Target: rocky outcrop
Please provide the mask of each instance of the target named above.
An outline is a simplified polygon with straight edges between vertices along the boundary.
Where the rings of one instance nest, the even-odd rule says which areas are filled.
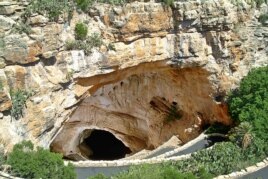
[[[197,136],[201,130],[203,125],[209,123],[218,122],[226,124],[230,124],[227,109],[225,105],[216,103],[210,96],[213,92],[212,88],[207,78],[209,73],[201,68],[186,68],[180,69],[169,67],[163,62],[141,64],[136,67],[104,75],[100,78],[88,78],[80,83],[85,84],[92,85],[90,91],[92,95],[84,99],[73,113],[51,145],[53,151],[63,152],[67,156],[76,152],[79,153],[78,147],[81,139],[81,132],[91,129],[97,129],[99,128],[108,130],[124,142],[124,144],[130,148],[133,153],[145,149],[153,149],[165,142],[175,134],[184,142]]]
[[[81,155],[79,144],[83,142],[81,137],[84,130],[102,129],[110,132],[134,152],[144,149],[153,149],[160,145],[174,135],[184,142],[191,140],[201,132],[204,124],[216,122],[230,123],[224,97],[229,90],[236,87],[242,77],[253,67],[267,65],[267,27],[260,27],[257,18],[262,11],[266,10],[264,5],[260,10],[252,9],[245,2],[238,6],[234,5],[227,1],[176,1],[173,8],[154,2],[136,2],[118,6],[103,4],[96,5],[87,13],[74,12],[70,22],[64,22],[61,17],[58,22],[50,22],[48,18],[40,14],[32,14],[27,20],[29,27],[25,27],[20,23],[22,14],[28,3],[27,1],[18,1],[5,0],[0,3],[0,78],[3,85],[3,97],[0,101],[0,109],[4,115],[0,122],[0,129],[5,132],[0,134],[0,138],[9,150],[17,142],[23,139],[30,139],[40,146],[48,147],[67,156],[71,150],[74,154]],[[74,28],[76,23],[82,21],[86,23],[90,33],[100,33],[105,44],[98,49],[93,49],[91,55],[87,55],[82,51],[78,50],[66,51],[65,46],[67,41],[74,38]],[[18,120],[11,120],[9,110],[11,106],[11,99],[9,91],[13,89],[22,89],[34,91],[34,95],[27,100],[23,117]],[[166,118],[173,109],[175,105],[175,120],[166,122]],[[115,50],[107,48],[108,44],[113,44]],[[178,121],[176,117],[181,116]]]

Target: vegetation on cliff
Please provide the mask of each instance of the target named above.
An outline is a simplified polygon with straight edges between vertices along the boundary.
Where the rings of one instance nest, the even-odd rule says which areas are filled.
[[[261,67],[263,68],[254,69],[241,81],[240,88],[236,90],[230,95],[229,102],[230,113],[233,119],[237,121],[237,123],[244,122],[249,122],[252,126],[252,130],[256,137],[263,140],[268,141],[268,136],[266,135],[268,132],[268,122],[267,124],[268,116],[268,67]]]
[[[23,116],[23,112],[25,105],[26,102],[29,97],[32,96],[32,92],[24,90],[19,89],[17,90],[12,90],[10,93],[12,102],[11,117],[17,120],[21,117]]]

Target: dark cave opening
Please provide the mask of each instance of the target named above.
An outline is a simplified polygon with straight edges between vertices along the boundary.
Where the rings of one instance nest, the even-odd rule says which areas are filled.
[[[87,157],[92,160],[114,160],[122,158],[124,158],[126,155],[131,153],[131,151],[128,147],[123,144],[123,142],[118,139],[111,133],[107,131],[101,130],[93,130],[90,135],[86,138],[84,140],[82,144],[82,145],[87,147],[91,152],[87,154]]]

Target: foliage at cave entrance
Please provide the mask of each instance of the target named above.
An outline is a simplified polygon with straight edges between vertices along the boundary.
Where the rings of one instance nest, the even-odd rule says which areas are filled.
[[[253,131],[257,136],[257,137],[262,139],[268,142],[268,134],[267,136],[268,130],[268,66],[264,67],[252,70],[240,83],[240,88],[235,91],[230,95],[229,102],[230,113],[233,119],[237,120],[238,122],[242,122],[246,121],[251,123],[253,127]]]

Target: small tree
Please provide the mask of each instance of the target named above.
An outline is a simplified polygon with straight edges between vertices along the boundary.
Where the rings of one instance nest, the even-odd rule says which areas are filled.
[[[75,0],[77,7],[83,11],[86,12],[92,4],[94,2],[91,0]]]
[[[78,40],[85,40],[87,36],[88,32],[87,26],[83,23],[77,23],[75,27],[75,38]]]
[[[249,74],[244,78],[242,80],[240,84],[240,88],[234,91],[230,96],[228,101],[229,105],[229,108],[232,118],[238,122],[249,121],[253,127],[252,131],[257,135],[255,136],[268,141],[268,135],[267,137],[268,129],[268,122],[267,124],[268,116],[268,66],[265,67],[258,68],[249,72]]]

